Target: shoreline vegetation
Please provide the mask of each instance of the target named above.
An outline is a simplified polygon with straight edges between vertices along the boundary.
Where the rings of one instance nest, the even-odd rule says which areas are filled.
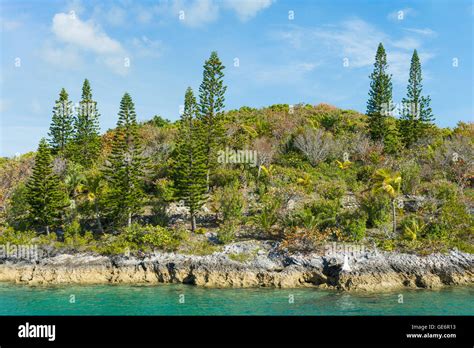
[[[434,288],[446,285],[472,285],[474,281],[474,124],[461,122],[453,129],[436,127],[429,97],[423,94],[421,66],[416,49],[412,57],[406,98],[398,105],[394,104],[385,51],[381,43],[377,49],[365,114],[324,104],[280,104],[258,109],[244,106],[237,110],[225,111],[224,66],[215,51],[205,62],[198,97],[187,87],[179,121],[172,122],[157,115],[148,121],[138,123],[133,98],[126,92],[121,100],[116,128],[99,135],[99,106],[93,98],[91,84],[85,79],[77,109],[64,88],[55,103],[48,137],[41,140],[37,151],[10,158],[0,158],[0,280],[31,284],[82,283],[186,283],[211,287],[248,287],[257,286],[290,287],[313,286],[338,289],[375,291],[405,287]],[[13,257],[17,251],[32,247],[36,257]]]

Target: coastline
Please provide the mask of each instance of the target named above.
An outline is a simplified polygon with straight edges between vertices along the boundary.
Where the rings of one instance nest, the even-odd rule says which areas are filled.
[[[246,241],[228,245],[221,251],[203,256],[156,252],[142,257],[121,255],[111,256],[94,255],[90,253],[58,254],[36,260],[6,258],[0,259],[0,281],[31,285],[84,284],[142,284],[181,283],[213,288],[231,287],[236,288],[264,287],[287,288],[309,287],[347,291],[380,291],[407,288],[425,288],[434,289],[452,285],[474,285],[474,255],[453,250],[445,254],[436,253],[426,256],[371,250],[355,254],[349,254],[347,258],[349,268],[343,270],[344,254],[323,255],[313,254],[287,254],[279,252],[274,243],[266,241]],[[246,259],[242,258],[236,260],[234,255],[244,255]]]

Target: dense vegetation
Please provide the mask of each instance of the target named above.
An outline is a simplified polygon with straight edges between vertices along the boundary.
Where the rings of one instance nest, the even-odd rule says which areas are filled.
[[[84,81],[80,106],[74,111],[68,93],[63,88],[54,107],[48,141],[42,139],[37,152],[13,158],[0,158],[0,243],[37,243],[73,250],[91,250],[103,253],[120,253],[128,251],[173,250],[190,253],[209,253],[234,240],[254,238],[279,240],[281,249],[304,252],[313,251],[328,241],[355,242],[378,246],[386,250],[409,250],[421,253],[446,250],[454,247],[474,253],[473,182],[474,124],[460,122],[455,129],[435,127],[429,97],[423,95],[421,67],[416,50],[413,55],[406,98],[399,118],[393,116],[391,76],[387,72],[387,61],[384,48],[380,43],[372,74],[366,115],[350,110],[342,110],[326,104],[273,105],[262,109],[243,107],[237,110],[224,111],[225,102],[224,67],[214,51],[204,65],[203,79],[197,99],[190,87],[186,91],[180,120],[171,122],[159,116],[138,124],[132,97],[126,92],[121,101],[116,128],[99,135],[99,112],[88,80]]]

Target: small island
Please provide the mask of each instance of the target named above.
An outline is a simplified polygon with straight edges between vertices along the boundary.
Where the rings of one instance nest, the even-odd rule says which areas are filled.
[[[99,132],[99,106],[94,98],[90,81],[84,79],[80,101],[75,109],[66,90],[62,88],[54,105],[49,133],[39,142],[38,151],[0,160],[0,280],[26,284],[183,283],[211,287],[313,287],[346,290],[381,291],[402,288],[435,288],[447,285],[472,285],[474,281],[474,178],[473,174],[474,124],[460,122],[454,129],[436,126],[428,95],[423,93],[421,66],[417,51],[413,51],[406,97],[395,118],[390,76],[387,72],[387,55],[381,43],[376,52],[366,114],[325,104],[274,105],[258,109],[244,106],[237,110],[225,111],[224,65],[215,51],[204,64],[203,76],[198,95],[190,88],[186,89],[178,121],[172,122],[158,115],[146,122],[138,122],[132,96],[126,92],[120,101],[117,125],[103,134]]]

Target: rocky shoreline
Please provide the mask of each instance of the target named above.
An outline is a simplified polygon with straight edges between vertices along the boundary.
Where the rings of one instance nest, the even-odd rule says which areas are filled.
[[[75,284],[139,284],[182,283],[208,287],[273,287],[286,288],[309,287],[343,290],[380,291],[407,288],[438,288],[451,285],[474,285],[474,255],[453,250],[446,254],[434,254],[427,256],[421,256],[372,250],[355,253],[325,255],[311,254],[304,255],[296,254],[291,255],[279,252],[274,243],[266,241],[247,241],[227,245],[222,251],[204,256],[199,256],[170,253],[156,253],[142,257],[132,256],[101,256],[88,253],[52,255],[35,261],[9,258],[0,259],[0,281],[4,281],[32,285]],[[347,255],[345,263],[343,255]]]

